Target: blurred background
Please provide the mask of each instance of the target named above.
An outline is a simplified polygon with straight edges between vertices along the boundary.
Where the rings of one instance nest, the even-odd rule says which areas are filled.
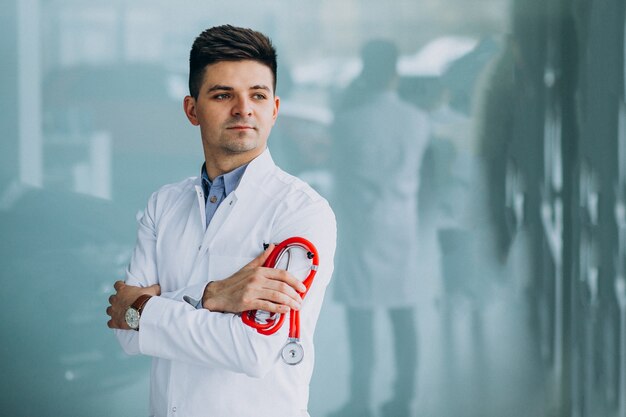
[[[105,310],[113,281],[122,277],[135,240],[137,214],[157,186],[198,174],[203,161],[199,133],[186,121],[181,102],[186,93],[188,54],[194,38],[206,27],[227,23],[255,28],[271,36],[279,52],[278,95],[282,97],[281,114],[269,142],[275,161],[287,171],[304,179],[330,200],[339,218],[340,239],[364,239],[370,224],[344,229],[342,219],[350,216],[350,204],[373,217],[368,221],[400,224],[408,217],[392,208],[397,195],[384,194],[396,176],[409,182],[403,197],[411,201],[406,245],[383,233],[366,235],[375,251],[391,261],[376,274],[383,285],[367,287],[369,303],[356,307],[339,294],[342,283],[357,280],[341,265],[352,256],[371,256],[339,249],[335,274],[316,330],[316,367],[311,384],[310,409],[311,416],[350,416],[355,402],[373,416],[626,416],[626,129],[625,4],[623,0],[359,0],[300,2],[282,0],[221,2],[204,0],[166,1],[2,0],[0,12],[0,234],[1,320],[0,414],[14,416],[146,416],[148,400],[149,358],[126,357],[107,328]],[[403,136],[416,120],[415,146],[395,144],[397,126],[378,124],[345,149],[340,122],[372,103],[378,93],[365,88],[351,104],[347,98],[366,72],[363,45],[383,37],[398,48],[397,77],[384,86],[408,116]],[[407,288],[397,306],[385,292],[385,280],[395,281],[395,244],[410,249],[403,278]],[[341,191],[360,187],[391,201],[387,212],[369,213],[369,204]],[[416,155],[411,166],[390,158],[384,170],[375,155]],[[361,375],[355,367],[356,356],[369,365]],[[365,322],[365,338],[351,331]],[[403,350],[403,336],[413,341]]]

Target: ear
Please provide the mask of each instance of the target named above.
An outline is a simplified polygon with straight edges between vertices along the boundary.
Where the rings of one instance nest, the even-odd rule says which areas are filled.
[[[196,100],[191,96],[185,96],[183,104],[185,114],[192,125],[196,126],[200,125],[196,113]]]
[[[274,123],[275,122],[278,115],[280,104],[280,98],[277,96],[275,96],[274,99],[274,106],[273,113],[272,117]]]

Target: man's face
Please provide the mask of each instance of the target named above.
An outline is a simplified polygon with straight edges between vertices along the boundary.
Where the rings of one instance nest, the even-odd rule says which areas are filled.
[[[265,148],[269,134],[278,114],[279,98],[273,95],[273,77],[270,68],[251,59],[242,61],[222,61],[206,67],[201,88],[197,100],[189,96],[185,98],[185,112],[191,123],[200,127],[205,156],[207,160],[211,158],[219,162],[221,158],[235,158],[245,163],[262,153]]]

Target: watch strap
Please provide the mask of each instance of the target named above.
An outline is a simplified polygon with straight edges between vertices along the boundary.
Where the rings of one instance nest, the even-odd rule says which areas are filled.
[[[147,294],[143,294],[136,299],[131,306],[134,309],[141,315],[142,312],[147,302],[152,296]]]

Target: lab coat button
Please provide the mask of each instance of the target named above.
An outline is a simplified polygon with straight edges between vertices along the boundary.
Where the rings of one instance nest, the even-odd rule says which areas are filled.
[[[177,408],[176,407],[172,407],[172,411],[174,414],[177,410]]]

